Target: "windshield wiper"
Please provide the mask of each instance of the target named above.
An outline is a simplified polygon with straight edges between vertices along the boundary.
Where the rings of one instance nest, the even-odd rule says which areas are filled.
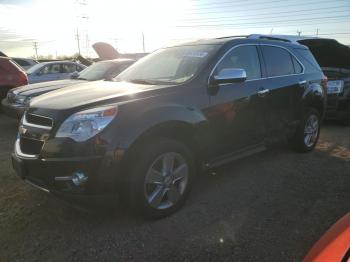
[[[152,85],[157,83],[156,81],[144,79],[129,79],[131,80],[127,80],[127,82],[135,83],[137,84],[141,84]]]
[[[78,80],[88,80],[86,78],[78,77],[79,78],[75,78]]]
[[[167,81],[156,80],[150,79],[131,79],[129,80],[126,81],[128,82],[140,84],[153,85],[160,85],[173,84],[173,82]]]

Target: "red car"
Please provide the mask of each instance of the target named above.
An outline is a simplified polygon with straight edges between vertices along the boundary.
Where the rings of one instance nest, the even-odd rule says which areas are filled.
[[[23,69],[9,58],[9,57],[0,56],[0,99],[5,98],[8,91],[9,90],[16,87],[21,86],[28,84],[28,80],[27,75]]]
[[[346,262],[350,261],[350,213],[342,218],[327,231],[324,235],[313,247],[304,259],[303,262]]]

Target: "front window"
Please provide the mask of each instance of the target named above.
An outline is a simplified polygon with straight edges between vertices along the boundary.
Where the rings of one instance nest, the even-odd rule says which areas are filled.
[[[212,55],[216,52],[219,47],[218,45],[191,45],[187,46],[180,46],[162,49],[158,50],[142,59],[121,73],[115,80],[118,81],[123,81],[148,84],[179,84],[187,81],[195,76],[207,62]]]

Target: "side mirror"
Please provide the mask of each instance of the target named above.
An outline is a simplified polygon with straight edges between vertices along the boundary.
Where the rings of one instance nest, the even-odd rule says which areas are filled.
[[[222,69],[219,73],[213,76],[210,82],[212,83],[210,84],[216,85],[230,83],[236,83],[243,82],[246,80],[247,76],[246,77],[246,72],[244,69],[234,68],[225,68],[227,69]]]
[[[76,71],[72,73],[71,72],[70,78],[73,79],[77,79],[79,77],[79,73]]]

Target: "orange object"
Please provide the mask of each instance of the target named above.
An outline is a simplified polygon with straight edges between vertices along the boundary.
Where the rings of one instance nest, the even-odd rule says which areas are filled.
[[[343,217],[327,231],[317,243],[313,247],[306,256],[303,261],[304,262],[350,262],[350,213],[349,213]]]

